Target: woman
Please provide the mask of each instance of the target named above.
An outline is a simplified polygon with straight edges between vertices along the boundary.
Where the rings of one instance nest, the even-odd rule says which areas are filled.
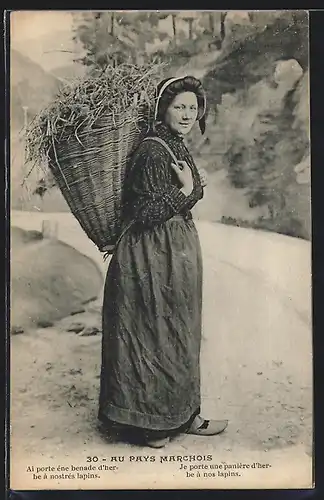
[[[103,333],[101,383],[99,407],[99,419],[107,425],[115,424],[125,429],[135,430],[149,447],[161,447],[168,443],[171,437],[183,432],[204,435],[218,434],[226,428],[228,421],[209,421],[200,417],[200,369],[199,362],[201,339],[202,288],[202,261],[199,239],[190,211],[202,197],[206,179],[205,171],[199,173],[183,141],[197,120],[203,134],[205,129],[206,98],[200,81],[192,77],[165,79],[159,86],[154,125],[150,135],[165,141],[177,159],[176,164],[165,145],[150,139],[141,143],[132,162],[125,186],[125,222],[135,219],[133,226],[122,238],[110,263],[105,286],[103,313]]]

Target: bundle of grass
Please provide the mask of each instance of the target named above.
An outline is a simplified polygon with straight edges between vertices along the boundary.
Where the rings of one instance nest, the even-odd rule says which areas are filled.
[[[148,130],[154,106],[156,85],[161,76],[161,66],[154,63],[147,66],[136,66],[128,64],[107,67],[101,74],[94,76],[89,75],[62,89],[53,103],[41,112],[30,124],[26,137],[27,159],[35,164],[47,164],[55,180],[71,210],[90,239],[103,251],[115,244],[121,230],[122,190],[127,160]]]

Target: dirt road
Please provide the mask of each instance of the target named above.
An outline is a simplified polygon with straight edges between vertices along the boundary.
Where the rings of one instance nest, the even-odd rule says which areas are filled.
[[[72,321],[100,326],[100,304],[90,304],[86,312],[63,320],[53,327],[15,336],[11,339],[12,439],[12,480],[15,486],[22,482],[32,488],[39,487],[26,466],[41,464],[85,464],[88,456],[108,457],[150,455],[160,460],[161,455],[211,455],[214,463],[268,463],[271,470],[246,471],[239,477],[204,477],[204,488],[233,488],[256,487],[302,487],[311,485],[312,420],[311,415],[312,394],[311,381],[312,366],[310,302],[310,245],[305,242],[276,235],[198,222],[204,258],[204,328],[201,358],[202,374],[203,415],[212,418],[229,418],[228,430],[222,435],[209,438],[182,436],[163,451],[144,450],[124,444],[108,442],[98,429],[96,417],[100,366],[100,334],[88,337],[65,331]],[[188,477],[178,463],[163,463],[163,469],[146,464],[136,463],[119,468],[117,473],[108,471],[95,480],[47,480],[46,488],[116,488],[130,487],[196,487],[197,476]],[[69,217],[65,218],[60,214],[60,237],[101,263],[104,272],[101,256]],[[39,220],[15,213],[11,222],[27,229],[37,229]]]

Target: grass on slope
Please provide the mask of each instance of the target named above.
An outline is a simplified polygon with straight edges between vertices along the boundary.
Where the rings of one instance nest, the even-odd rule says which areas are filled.
[[[40,321],[52,322],[70,314],[78,308],[85,302],[99,294],[102,287],[102,276],[95,263],[69,246],[61,242],[53,240],[42,240],[37,232],[29,232],[16,228],[12,228],[11,235],[11,326],[18,326],[24,328],[34,326]]]

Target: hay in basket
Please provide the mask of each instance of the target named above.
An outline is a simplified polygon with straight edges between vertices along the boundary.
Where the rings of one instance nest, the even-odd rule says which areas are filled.
[[[116,243],[121,230],[123,183],[128,158],[147,132],[154,108],[156,83],[161,77],[161,65],[138,66],[124,64],[117,66],[109,66],[99,75],[86,77],[62,88],[53,103],[41,112],[29,125],[26,136],[27,160],[37,164],[46,163],[72,212],[89,238],[96,244],[101,251],[105,251]]]

